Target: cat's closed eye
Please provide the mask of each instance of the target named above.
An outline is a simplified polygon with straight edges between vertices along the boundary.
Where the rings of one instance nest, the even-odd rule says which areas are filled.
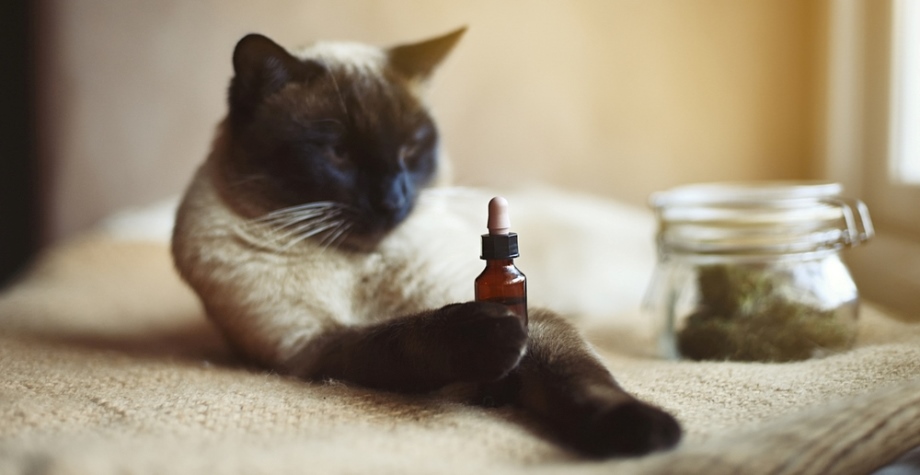
[[[353,165],[351,157],[345,144],[345,127],[337,120],[328,119],[310,122],[308,129],[303,132],[299,139],[301,143],[300,147],[305,153],[307,159],[311,160],[315,158],[321,159],[343,171],[350,169]]]
[[[429,153],[435,139],[435,134],[432,128],[427,126],[423,126],[416,129],[406,142],[400,147],[399,154],[399,160],[401,164],[411,169],[415,167],[427,153]]]
[[[296,154],[304,167],[308,169],[313,169],[320,164],[324,164],[331,165],[340,171],[349,171],[353,166],[353,162],[347,148],[342,141],[338,140],[321,139],[312,138],[301,140],[295,146],[298,151]]]
[[[346,170],[352,167],[353,163],[346,147],[340,143],[334,144],[326,144],[323,148],[323,153],[325,158],[329,163],[342,170]]]

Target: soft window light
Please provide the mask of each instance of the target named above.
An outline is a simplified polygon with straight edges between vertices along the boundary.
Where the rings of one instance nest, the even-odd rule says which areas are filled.
[[[893,182],[920,185],[920,2],[913,0],[894,0],[892,56],[893,65],[892,76],[892,87],[891,168]]]

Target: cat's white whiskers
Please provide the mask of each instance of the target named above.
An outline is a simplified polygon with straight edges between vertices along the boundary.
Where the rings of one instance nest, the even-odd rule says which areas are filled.
[[[327,201],[321,202],[314,202],[278,209],[270,212],[256,219],[256,221],[266,220],[281,216],[286,216],[295,213],[308,210],[315,210],[318,212],[322,212],[330,209],[343,208],[346,206],[333,202]]]
[[[304,240],[339,226],[341,222],[337,220],[315,228],[301,234],[297,235],[281,248],[287,250]]]
[[[255,221],[278,229],[282,229],[291,225],[313,218],[327,216],[331,214],[339,214],[342,212],[338,210],[324,211],[313,211],[292,213],[276,216],[269,219],[262,219]]]
[[[335,247],[340,239],[343,240],[347,237],[347,232],[353,225],[353,223],[349,221],[341,221],[338,227],[322,240],[323,245],[322,249],[324,250],[330,247]]]
[[[274,210],[258,217],[248,220],[247,224],[261,231],[257,235],[263,244],[281,251],[289,250],[301,242],[315,236],[322,236],[319,244],[325,249],[342,241],[354,224],[352,219],[358,212],[357,208],[345,204],[329,201],[320,201],[301,204]],[[242,227],[241,232],[248,233]]]
[[[273,227],[282,228],[298,222],[317,217],[329,215],[335,215],[348,212],[355,212],[352,208],[346,205],[333,202],[314,202],[276,210],[256,218],[252,220],[253,223],[265,225]]]
[[[320,201],[316,202],[310,202],[279,209],[272,212],[268,214],[274,214],[284,212],[294,211],[298,210],[320,208],[325,208],[344,207],[344,205],[331,201]]]
[[[332,212],[320,216],[315,219],[311,219],[306,221],[300,220],[283,227],[277,227],[272,230],[276,233],[273,238],[283,240],[306,232],[310,232],[317,227],[325,226],[329,221],[341,221],[338,212]],[[287,227],[297,223],[301,223],[293,227]],[[279,232],[283,230],[285,232]]]

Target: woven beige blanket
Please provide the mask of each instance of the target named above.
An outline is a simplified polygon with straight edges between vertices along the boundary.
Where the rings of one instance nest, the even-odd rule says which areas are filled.
[[[863,308],[858,348],[836,356],[797,363],[777,364],[667,362],[648,356],[642,334],[631,324],[595,323],[583,328],[625,388],[672,411],[685,426],[686,438],[676,450],[636,459],[586,461],[544,439],[539,428],[513,409],[482,409],[426,398],[376,392],[334,383],[314,384],[264,372],[236,361],[204,319],[193,295],[176,277],[165,245],[115,240],[96,233],[49,250],[26,277],[0,295],[0,473],[55,474],[160,473],[169,474],[402,473],[869,473],[920,443],[920,325],[891,320],[869,305]]]

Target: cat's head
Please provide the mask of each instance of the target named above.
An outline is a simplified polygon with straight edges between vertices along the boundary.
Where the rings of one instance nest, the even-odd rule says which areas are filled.
[[[403,221],[412,210],[420,190],[434,180],[438,167],[438,130],[420,95],[421,87],[463,34],[464,28],[446,35],[417,43],[388,48],[346,43],[319,43],[294,55],[264,36],[251,34],[238,41],[233,56],[234,75],[229,92],[229,112],[225,127],[225,151],[217,162],[224,194],[237,210],[251,219],[296,208],[305,211],[274,220],[290,229],[306,229],[326,238],[334,232],[356,241],[374,242]],[[306,217],[324,214],[328,229],[322,229],[322,221],[311,228]]]

